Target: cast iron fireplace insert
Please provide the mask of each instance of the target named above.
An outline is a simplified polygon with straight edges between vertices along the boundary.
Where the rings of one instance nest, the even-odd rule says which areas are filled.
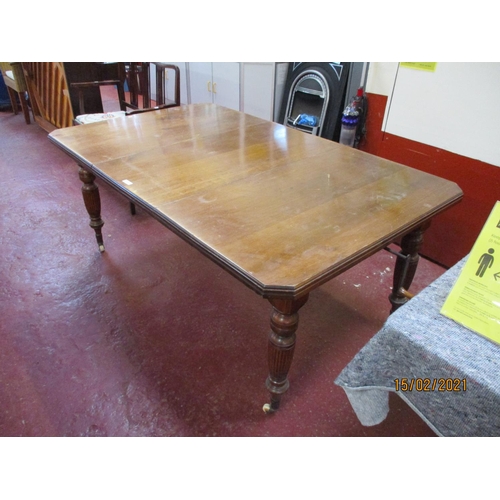
[[[280,123],[303,131],[312,134],[337,141],[340,133],[340,122],[347,85],[351,63],[347,62],[305,63],[291,63],[287,76],[280,116]]]

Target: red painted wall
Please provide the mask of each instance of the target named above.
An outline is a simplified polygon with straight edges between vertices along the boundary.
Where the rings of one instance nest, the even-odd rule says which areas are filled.
[[[387,133],[382,132],[382,124],[387,100],[386,96],[367,93],[368,107],[366,122],[366,135],[360,145],[361,150],[456,182],[464,193],[464,198],[460,203],[435,218],[426,234],[422,251],[423,255],[448,267],[453,265],[470,251],[496,201],[500,199],[500,167],[469,158],[444,150]]]

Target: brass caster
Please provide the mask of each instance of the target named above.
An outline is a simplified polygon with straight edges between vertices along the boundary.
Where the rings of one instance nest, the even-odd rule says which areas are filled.
[[[269,414],[274,413],[275,411],[270,403],[266,403],[265,405],[264,403],[262,410],[263,408],[264,413]]]

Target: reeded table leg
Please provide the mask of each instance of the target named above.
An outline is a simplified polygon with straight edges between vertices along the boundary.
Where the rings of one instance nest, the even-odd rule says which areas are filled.
[[[263,409],[267,414],[275,411],[279,408],[281,397],[289,388],[289,383],[287,375],[291,365],[295,346],[296,332],[299,318],[298,311],[307,301],[309,295],[306,295],[296,300],[268,299],[273,306],[273,310],[271,316],[271,331],[269,335],[268,353],[269,375],[266,381],[266,386],[271,395],[271,402],[264,405]]]
[[[393,279],[393,288],[389,299],[392,305],[391,314],[395,311],[409,300],[404,292],[408,291],[414,277],[417,267],[419,259],[419,252],[423,242],[423,235],[430,225],[429,221],[412,232],[403,237],[401,243],[401,252],[405,257],[398,256],[396,261]]]
[[[95,176],[90,172],[81,167],[80,166],[79,175],[80,179],[84,184],[82,187],[82,192],[85,206],[90,217],[90,226],[94,229],[100,252],[104,252],[105,248],[104,248],[102,232],[101,228],[104,224],[101,218],[100,213],[101,208],[99,191],[97,185],[94,184]]]

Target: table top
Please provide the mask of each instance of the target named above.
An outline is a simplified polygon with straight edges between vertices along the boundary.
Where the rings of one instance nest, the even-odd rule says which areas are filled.
[[[250,287],[265,297],[295,298],[308,292],[379,250],[399,236],[411,231],[461,199],[463,193],[455,183],[294,129],[212,104],[199,104],[143,113],[87,125],[56,130],[49,135],[50,140],[65,151],[81,165],[109,183]]]

